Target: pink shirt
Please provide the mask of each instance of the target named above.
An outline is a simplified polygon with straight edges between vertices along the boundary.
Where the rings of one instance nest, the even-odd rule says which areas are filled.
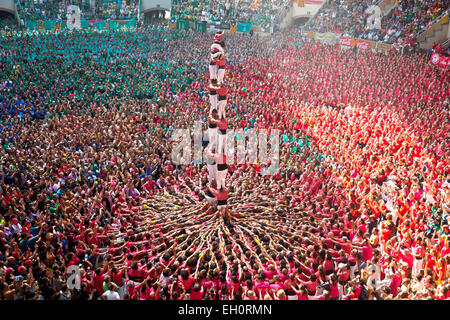
[[[267,289],[269,288],[269,283],[266,281],[258,281],[254,286],[255,291],[257,292],[261,292],[262,297],[263,296],[267,293]]]
[[[202,290],[195,292],[197,291],[193,290],[191,292],[191,300],[201,300],[203,296],[204,291]]]
[[[295,293],[297,294],[298,300],[309,300],[309,299],[308,295],[303,295],[299,292]]]

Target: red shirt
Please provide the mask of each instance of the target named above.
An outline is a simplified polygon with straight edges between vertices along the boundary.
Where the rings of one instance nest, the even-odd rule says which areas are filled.
[[[192,290],[191,293],[191,300],[201,300],[203,296],[203,290],[199,290],[199,291]]]
[[[302,283],[307,287],[308,293],[308,294],[312,296],[313,294],[314,296],[317,288],[318,283],[316,282],[318,281],[314,282],[309,281],[307,282]]]
[[[104,274],[97,275],[95,272],[93,276],[94,286],[97,290],[100,295],[102,295],[104,293],[103,286]]]
[[[308,295],[303,295],[299,292],[297,292],[298,301],[299,300],[309,300],[309,299]]]
[[[113,273],[112,274],[112,281],[118,285],[120,287],[122,286],[123,282],[123,272],[121,271]]]
[[[367,261],[372,259],[373,255],[372,250],[369,245],[365,245],[362,249],[362,254],[361,254],[363,261]]]
[[[393,278],[390,285],[391,293],[394,295],[392,296],[396,296],[398,292],[398,288],[400,285],[402,281],[402,277],[399,275],[395,274],[393,277]]]
[[[268,288],[270,287],[268,282],[267,281],[263,281],[261,282],[257,282],[254,286],[255,291],[259,293],[260,292],[261,292],[261,296],[262,294],[263,298],[266,293]]]
[[[191,289],[195,281],[196,280],[192,277],[188,277],[188,278],[189,279],[185,280],[181,278],[183,277],[179,276],[179,280],[182,284],[186,290]]]
[[[219,200],[227,200],[228,196],[228,189],[222,188],[224,189],[219,190],[216,195],[218,201]]]
[[[412,247],[412,251],[413,255],[417,255],[423,258],[425,254],[425,250],[424,250],[423,246],[422,246],[418,244]]]
[[[400,256],[402,260],[408,264],[408,268],[412,268],[413,267],[414,259],[413,255],[410,254],[406,255],[402,253],[400,253]]]
[[[226,96],[226,93],[227,95],[228,89],[224,86],[220,87],[217,91],[219,96]]]
[[[225,119],[221,119],[218,124],[219,129],[224,130],[228,129],[227,128],[227,120]]]

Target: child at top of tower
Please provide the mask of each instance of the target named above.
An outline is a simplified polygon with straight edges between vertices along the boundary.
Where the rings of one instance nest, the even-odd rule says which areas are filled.
[[[213,43],[211,46],[210,51],[211,56],[209,69],[210,71],[210,79],[217,79],[217,84],[222,85],[225,72],[225,54],[224,50],[225,44],[222,39],[223,35],[223,31],[218,31],[215,35]]]

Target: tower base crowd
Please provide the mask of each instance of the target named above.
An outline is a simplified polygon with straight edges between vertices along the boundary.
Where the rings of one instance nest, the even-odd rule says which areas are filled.
[[[450,217],[449,72],[430,65],[427,54],[399,55],[343,50],[337,45],[325,45],[305,38],[295,29],[265,37],[240,34],[226,35],[226,56],[224,35],[218,32],[211,45],[211,34],[170,31],[166,27],[139,28],[132,32],[121,31],[2,34],[0,41],[0,242],[0,300],[435,300],[450,299]],[[226,159],[225,136],[229,128],[258,131],[276,129],[280,132],[280,170],[272,175],[263,175],[260,163],[229,164]],[[174,130],[193,127],[200,118],[208,135],[206,165],[177,165],[171,162]],[[73,269],[81,285],[75,288],[69,278]]]

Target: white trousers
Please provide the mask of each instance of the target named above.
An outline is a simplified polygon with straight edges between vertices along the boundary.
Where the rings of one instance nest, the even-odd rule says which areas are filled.
[[[123,283],[121,287],[120,286],[118,292],[121,300],[123,300],[124,295],[127,293],[127,289],[125,284],[125,280],[123,280]]]
[[[216,208],[217,204],[217,198],[215,197],[213,198],[209,197],[206,195],[205,197],[209,205],[215,208]]]
[[[217,183],[217,176],[218,178],[217,169],[217,165],[215,164],[213,165],[207,164],[208,175],[208,179],[209,183],[212,183],[213,180],[216,180]]]
[[[217,150],[218,138],[218,129],[216,128],[208,128],[208,132],[209,142],[208,146],[209,150],[212,150],[212,147],[216,147]]]
[[[216,65],[209,65],[210,79],[217,79],[217,76]]]
[[[218,103],[218,112],[219,118],[225,118],[226,116],[226,109],[227,101],[226,99],[224,100],[219,100]]]
[[[217,171],[217,189],[222,189],[220,188],[225,187],[226,178],[228,170],[220,170],[222,171]]]
[[[357,268],[357,264],[354,265],[356,266],[350,266],[350,279],[354,279],[355,275],[355,272]]]
[[[418,259],[414,258],[413,266],[412,271],[412,276],[415,277],[419,274],[420,270],[424,269],[423,268],[423,257],[422,259]]]
[[[226,134],[222,134],[219,132],[217,140],[217,149],[216,153],[219,154],[226,154],[225,150],[226,148],[226,139],[227,135]]]
[[[210,100],[210,115],[212,112],[212,110],[217,109],[218,109],[218,96],[217,94],[213,95],[210,94],[209,96]]]
[[[217,82],[218,84],[222,84],[223,82],[224,77],[225,73],[225,69],[223,68],[224,69],[219,68],[217,72]]]

